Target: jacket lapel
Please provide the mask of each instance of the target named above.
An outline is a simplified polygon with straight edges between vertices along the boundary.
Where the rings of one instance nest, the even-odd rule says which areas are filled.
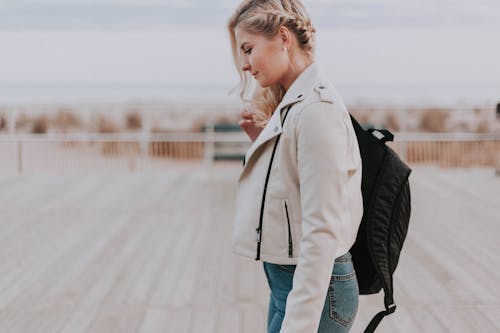
[[[245,166],[250,160],[250,159],[254,153],[260,146],[266,142],[282,133],[283,129],[282,128],[280,113],[280,110],[276,110],[271,117],[260,134],[247,151],[245,155]]]
[[[247,151],[245,155],[245,163],[242,171],[240,175],[240,180],[244,172],[258,148],[271,139],[279,135],[283,132],[282,123],[282,114],[284,110],[305,99],[306,91],[308,91],[312,84],[317,81],[319,71],[318,70],[316,64],[312,64],[306,69],[292,85],[283,98],[283,99],[276,109],[266,125],[260,134]]]

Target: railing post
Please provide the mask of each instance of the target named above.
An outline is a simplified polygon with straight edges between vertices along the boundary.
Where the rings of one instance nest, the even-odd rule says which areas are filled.
[[[494,158],[495,172],[496,176],[499,176],[500,178],[500,140],[496,141],[493,141],[494,147]]]
[[[125,142],[125,146],[128,147],[127,151],[128,155],[129,165],[129,170],[130,172],[134,172],[136,167],[134,150],[134,142]]]
[[[152,141],[151,138],[151,122],[148,120],[144,122],[144,125],[141,132],[140,151],[140,158],[142,161],[144,166],[146,160],[149,158],[149,147]]]
[[[22,142],[20,139],[18,142],[18,173],[21,174],[22,174],[23,170],[22,150]]]
[[[400,142],[401,146],[401,151],[400,149],[401,154],[401,158],[404,162],[408,163],[407,158],[407,141],[402,141]]]
[[[205,137],[204,158],[204,162],[207,167],[211,167],[213,164],[214,154],[215,150],[214,131],[214,126],[212,121],[207,127],[205,133]]]

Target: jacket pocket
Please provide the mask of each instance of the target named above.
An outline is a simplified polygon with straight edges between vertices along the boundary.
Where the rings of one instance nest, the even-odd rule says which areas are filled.
[[[283,200],[284,214],[284,215],[286,219],[287,226],[287,230],[288,234],[287,233],[288,245],[288,255],[291,259],[293,256],[293,239],[292,235],[293,235],[291,224],[292,226],[292,222],[290,218],[290,211],[287,200]]]

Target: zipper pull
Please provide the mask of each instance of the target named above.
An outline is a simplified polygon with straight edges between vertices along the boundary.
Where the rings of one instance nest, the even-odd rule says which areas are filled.
[[[255,260],[260,260],[260,255],[261,237],[261,230],[259,226],[257,229],[256,227],[257,236],[256,234],[257,246],[257,252]]]
[[[256,239],[259,244],[261,241],[261,232],[259,228],[256,228],[257,235],[257,239]]]

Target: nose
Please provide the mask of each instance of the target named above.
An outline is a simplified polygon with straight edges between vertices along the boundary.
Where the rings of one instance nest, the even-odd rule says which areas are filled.
[[[241,70],[243,71],[247,71],[250,70],[250,66],[248,62],[244,61],[241,66]]]

